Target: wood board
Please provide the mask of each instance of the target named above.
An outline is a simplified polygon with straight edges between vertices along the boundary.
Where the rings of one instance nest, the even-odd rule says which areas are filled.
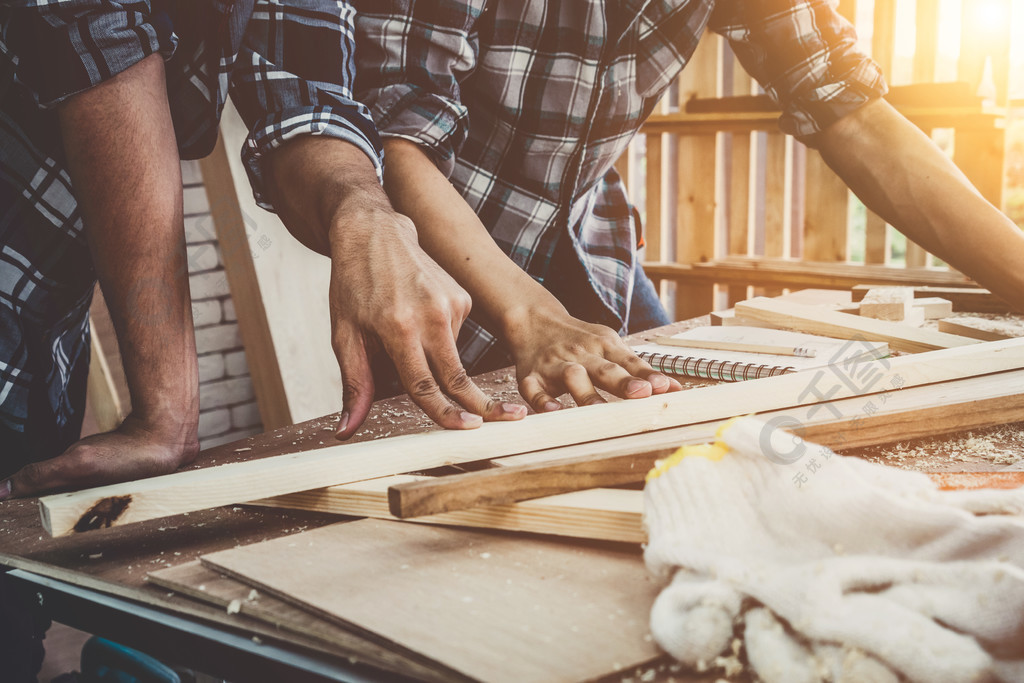
[[[1013,311],[1008,303],[984,289],[965,287],[924,286],[914,286],[914,292],[915,298],[921,298],[940,297],[951,302],[953,311],[966,312],[1008,313]],[[859,302],[874,285],[866,284],[861,284],[851,287],[852,301]]]
[[[772,324],[785,329],[846,339],[859,339],[887,342],[895,350],[913,353],[978,344],[977,340],[930,330],[913,328],[899,323],[862,317],[793,303],[760,298],[756,298],[748,301],[737,303],[735,309],[737,315]]]
[[[275,628],[320,641],[334,653],[390,671],[438,683],[461,679],[457,673],[449,669],[439,669],[439,665],[416,653],[394,651],[394,645],[387,648],[367,637],[341,627],[271,595],[261,594],[250,586],[202,565],[199,559],[186,563],[148,573],[146,579],[149,583],[225,610],[256,619]]]
[[[648,575],[639,553],[568,544],[559,540],[517,538],[497,534],[373,520],[332,525],[297,535],[204,556],[203,564],[348,627],[352,624],[414,651],[421,652],[471,678],[495,683],[541,681],[548,683],[587,680],[651,660],[661,654],[647,632],[649,611],[659,587]]]
[[[963,336],[985,341],[996,341],[1013,338],[1013,332],[1019,333],[1019,325],[1000,324],[996,321],[991,321],[981,318],[969,318],[941,319],[938,323],[939,331]]]
[[[529,416],[520,422],[488,422],[478,429],[465,431],[439,431],[322,448],[317,450],[183,472],[126,483],[43,497],[39,500],[43,526],[52,536],[81,532],[330,485],[352,482],[449,464],[474,461],[732,417],[736,415],[821,402],[880,391],[838,374],[818,373],[812,387],[804,374],[795,373],[734,384],[721,384],[665,395]],[[875,380],[880,388],[897,378],[905,387],[1024,367],[1024,340],[1014,339],[878,361],[880,371]]]
[[[591,488],[505,505],[484,506],[448,513],[417,517],[409,520],[414,522],[566,536],[597,540],[634,543],[643,543],[645,537],[637,521],[642,514],[642,501],[631,494],[636,492],[619,489]],[[329,487],[253,501],[246,504],[395,520],[400,519],[390,513],[388,505],[388,489],[393,486],[436,478],[414,475],[395,476]]]

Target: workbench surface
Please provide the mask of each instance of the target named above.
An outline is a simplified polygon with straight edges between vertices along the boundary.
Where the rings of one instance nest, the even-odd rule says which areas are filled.
[[[227,615],[224,610],[173,594],[145,582],[148,572],[198,559],[201,555],[316,528],[340,520],[333,515],[237,505],[53,539],[47,536],[40,523],[36,499],[0,502],[0,564],[96,591],[152,606],[181,616],[234,629],[269,642],[276,639],[291,646],[322,652],[330,651],[322,642],[278,631],[245,615]],[[191,467],[198,468],[334,445],[335,414],[203,451]],[[863,449],[857,453],[905,467],[955,470],[996,468],[990,452],[953,459],[941,457],[950,450],[965,451],[966,434],[930,440],[921,447]],[[404,395],[376,403],[366,424],[351,441],[361,441],[437,428]],[[496,371],[477,378],[484,391],[504,401],[521,401],[511,371]],[[1000,428],[976,431],[970,439],[1003,443],[1004,451],[1024,453],[1017,440],[1024,431],[1024,422]],[[661,333],[674,333],[693,326],[707,324],[706,317],[672,325]],[[689,389],[706,383],[696,380],[684,383]],[[1006,466],[1005,457],[997,466]],[[640,554],[639,548],[627,548]]]

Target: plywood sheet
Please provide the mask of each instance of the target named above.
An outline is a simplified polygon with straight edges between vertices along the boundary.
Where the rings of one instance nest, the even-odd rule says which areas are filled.
[[[367,630],[479,680],[505,682],[585,680],[642,663],[660,655],[647,629],[649,611],[658,587],[646,572],[640,554],[553,541],[373,520],[333,525],[294,536],[203,556],[204,564],[339,623]]]

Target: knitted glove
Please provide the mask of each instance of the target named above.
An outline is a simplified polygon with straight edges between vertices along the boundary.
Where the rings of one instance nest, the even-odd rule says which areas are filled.
[[[739,625],[748,660],[763,681],[897,681],[897,673],[912,681],[1024,680],[1024,502],[1024,490],[940,491],[928,476],[843,457],[820,446],[804,444],[754,418],[742,418],[726,426],[713,446],[683,448],[652,472],[645,489],[645,520],[649,541],[644,554],[649,570],[669,582],[652,607],[651,630],[659,645],[682,662],[700,668],[727,653]],[[795,462],[781,464],[765,455],[793,452],[795,443],[805,455]]]

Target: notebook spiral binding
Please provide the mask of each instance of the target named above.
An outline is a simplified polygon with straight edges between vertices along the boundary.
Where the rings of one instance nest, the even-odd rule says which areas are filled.
[[[796,372],[796,367],[717,360],[681,355],[640,352],[639,357],[646,361],[656,370],[669,374],[726,381],[741,381],[785,374]]]

